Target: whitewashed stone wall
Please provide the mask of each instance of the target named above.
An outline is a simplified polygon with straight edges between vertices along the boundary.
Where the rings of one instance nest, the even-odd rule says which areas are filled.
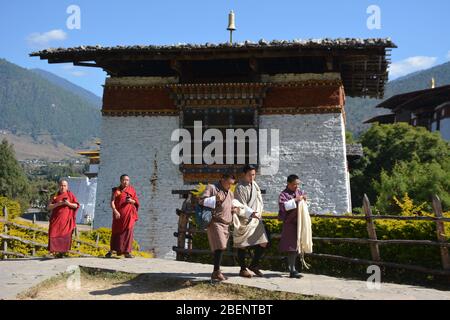
[[[170,158],[172,148],[175,143],[170,141],[172,131],[179,127],[179,118],[175,116],[158,116],[156,117],[103,117],[101,132],[101,161],[99,169],[94,227],[111,227],[112,221],[112,215],[110,206],[111,188],[119,184],[119,178],[121,174],[128,174],[131,180],[131,184],[136,188],[141,204],[139,211],[139,219],[135,228],[135,238],[143,250],[154,250],[158,257],[173,257],[172,245],[176,245],[176,238],[172,235],[177,229],[178,218],[174,211],[182,206],[178,195],[171,195],[171,189],[181,189],[183,184],[182,175],[177,165],[173,164]]]
[[[321,213],[334,212],[340,214],[351,211],[350,200],[349,179],[347,168],[345,138],[345,126],[342,114],[309,114],[305,115],[270,115],[260,116],[260,129],[279,129],[280,141],[280,165],[278,173],[272,176],[262,176],[258,177],[260,187],[268,191],[264,197],[265,203],[265,210],[278,212],[278,195],[285,188],[287,175],[297,174],[304,184],[304,189],[308,195],[311,203],[310,210],[314,213]]]
[[[171,195],[172,189],[183,189],[183,178],[178,166],[173,164],[170,158],[171,151],[175,143],[170,141],[172,131],[179,127],[179,116],[160,116],[128,117],[103,117],[101,132],[101,162],[99,168],[94,227],[111,227],[112,219],[110,204],[111,188],[118,185],[120,175],[125,173],[129,175],[137,191],[141,204],[138,221],[135,228],[135,238],[144,250],[155,250],[156,256],[170,258],[175,256],[171,247],[177,243],[173,234],[177,229],[178,216],[174,213],[177,208],[181,208],[182,202],[178,195]],[[266,211],[278,211],[277,200],[279,194],[285,187],[288,174],[298,174],[304,183],[304,188],[309,196],[312,212],[319,213],[331,212],[342,213],[351,211],[349,180],[347,169],[345,141],[345,127],[342,114],[317,114],[313,115],[273,115],[260,117],[260,128],[280,129],[280,167],[276,176],[259,176],[259,184],[268,192],[264,197]],[[162,79],[154,77],[131,78],[108,78],[105,85],[141,85],[178,82],[177,78]],[[273,76],[266,76],[262,81],[273,82],[300,81],[309,79],[328,80],[339,79],[339,74],[305,75],[282,74]]]

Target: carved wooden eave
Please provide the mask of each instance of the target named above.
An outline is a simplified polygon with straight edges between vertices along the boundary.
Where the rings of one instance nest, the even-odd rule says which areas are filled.
[[[110,83],[105,86],[104,102],[102,112],[104,116],[161,116],[165,115],[176,116],[185,108],[254,108],[258,110],[258,114],[264,115],[277,114],[304,114],[337,113],[344,112],[345,95],[341,79],[325,80],[316,80],[293,81],[275,83],[269,82],[247,83],[216,83],[194,84],[145,84],[141,82],[135,85],[131,83]]]
[[[390,63],[390,50],[397,47],[390,39],[347,39],[303,39],[266,41],[262,39],[258,42],[246,41],[242,43],[158,45],[145,45],[105,47],[99,46],[82,46],[71,48],[51,48],[29,54],[54,63],[66,63],[71,62],[78,66],[101,68],[114,77],[179,77],[182,83],[227,82],[258,82],[261,74],[286,73],[311,73],[336,72],[340,74],[348,95],[354,97],[364,97],[383,98],[384,88],[388,78],[388,67]]]
[[[168,85],[172,93],[171,97],[175,100],[175,104],[181,109],[185,107],[252,107],[256,108],[262,105],[268,85],[264,83],[215,83],[213,84],[186,84]]]
[[[262,109],[260,115],[288,115],[311,114],[315,114],[338,113],[343,113],[343,106],[316,106],[312,107],[302,107],[280,108],[266,108]]]
[[[148,110],[128,110],[124,108],[125,109],[119,110],[102,110],[102,115],[105,116],[115,116],[119,117],[136,116],[175,116],[179,115],[179,111],[170,109]]]

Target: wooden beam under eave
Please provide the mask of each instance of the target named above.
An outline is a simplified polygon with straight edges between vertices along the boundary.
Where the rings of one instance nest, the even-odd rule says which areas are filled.
[[[81,62],[75,62],[77,61],[73,62],[73,65],[77,66],[90,67],[98,67],[96,68],[100,67],[97,63],[93,63]]]
[[[249,66],[251,70],[255,73],[258,72],[259,68],[259,65],[257,59],[256,59],[252,57],[252,58],[249,59]]]
[[[169,65],[171,69],[175,71],[178,75],[180,78],[182,75],[182,65],[179,60],[175,59],[173,59],[169,61]]]
[[[325,58],[326,70],[329,72],[334,71],[334,60],[333,56],[328,56]]]
[[[205,60],[228,59],[248,59],[250,55],[255,58],[271,58],[319,56],[344,56],[347,60],[362,58],[367,59],[368,56],[385,54],[377,50],[371,49],[333,49],[329,51],[321,49],[311,49],[285,48],[283,49],[270,49],[238,51],[235,50],[221,51],[216,50],[212,51],[192,51],[186,52],[182,51],[162,52],[134,53],[130,51],[126,52],[105,52],[73,53],[69,55],[60,56],[59,58],[53,58],[49,55],[41,56],[41,58],[50,60],[59,59],[60,62],[86,61],[99,59],[106,60],[119,60],[124,61],[129,60],[133,61],[145,60],[149,61],[156,60]]]

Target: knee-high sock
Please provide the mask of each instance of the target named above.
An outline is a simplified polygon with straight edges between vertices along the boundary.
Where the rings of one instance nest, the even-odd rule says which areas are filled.
[[[246,269],[246,263],[245,261],[246,257],[246,253],[247,253],[246,249],[240,248],[239,248],[237,252],[237,256],[238,262],[242,270]]]
[[[288,255],[288,260],[289,272],[295,272],[296,270],[296,266],[295,268],[296,261],[298,254],[297,252],[289,252]]]
[[[214,271],[216,271],[220,270],[220,267],[223,254],[223,250],[218,250],[214,251]]]
[[[264,254],[265,248],[264,248],[259,245],[258,245],[254,247],[254,254],[250,267],[258,267],[259,265],[260,260],[263,254]]]

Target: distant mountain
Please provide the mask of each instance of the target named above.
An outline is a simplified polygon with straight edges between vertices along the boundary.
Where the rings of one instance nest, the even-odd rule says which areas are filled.
[[[34,72],[39,75],[56,85],[57,85],[73,93],[85,98],[100,109],[102,105],[102,99],[93,93],[83,88],[76,85],[69,81],[50,72],[41,69],[35,68],[37,69],[30,69],[30,71]]]
[[[75,159],[80,158],[76,151],[65,145],[59,142],[55,142],[50,136],[39,136],[37,141],[30,136],[26,135],[14,135],[0,130],[0,140],[6,139],[9,143],[13,145],[17,160],[38,159],[44,159],[50,161],[54,161],[68,159]]]
[[[72,148],[78,148],[84,145],[99,135],[101,98],[90,92],[66,80],[46,71],[39,69],[27,70],[0,58],[0,128],[18,136],[29,135],[37,142],[42,140],[38,137],[50,137],[54,140],[55,144],[62,143]],[[436,86],[450,85],[450,62],[426,70],[414,73],[390,82],[386,85],[385,99],[398,94],[429,88],[433,76],[436,81]],[[371,126],[362,123],[377,115],[388,113],[389,110],[374,108],[384,100],[356,98],[347,97],[346,105],[347,123],[347,129],[358,136]]]
[[[97,105],[83,95],[78,94],[79,90],[75,92],[69,90],[67,86],[56,85],[54,81],[50,81],[41,75],[11,63],[4,59],[0,59],[0,128],[18,136],[29,135],[36,141],[40,141],[39,137],[48,136],[57,144],[61,143],[72,148],[77,148],[93,138],[99,136],[100,111]]]
[[[389,113],[389,110],[375,108],[376,105],[389,98],[395,95],[430,88],[432,78],[434,77],[436,82],[436,86],[450,85],[450,62],[422,71],[416,72],[390,82],[386,85],[385,96],[384,100],[373,99],[353,98],[347,97],[346,105],[347,123],[347,129],[352,132],[357,137],[371,126],[363,124],[363,122],[375,116]]]

